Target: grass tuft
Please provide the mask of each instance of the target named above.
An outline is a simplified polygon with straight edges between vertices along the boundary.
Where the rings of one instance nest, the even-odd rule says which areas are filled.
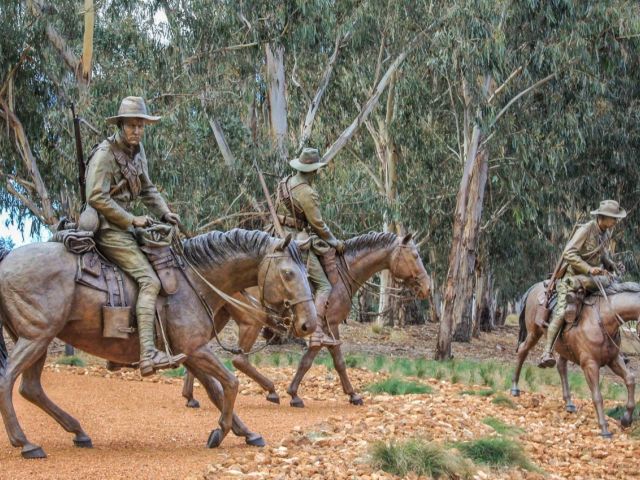
[[[455,452],[448,450],[443,446],[432,442],[427,442],[417,439],[399,443],[393,442],[388,443],[380,442],[374,444],[371,450],[371,463],[373,467],[404,478],[411,473],[420,476],[425,476],[440,479],[467,479],[472,478],[473,469],[471,464]]]
[[[430,386],[413,382],[408,382],[396,377],[392,377],[385,380],[370,385],[365,389],[368,391],[375,394],[380,393],[386,393],[392,395],[419,394],[432,393],[433,390]]]
[[[468,458],[477,463],[488,465],[494,467],[507,467],[518,466],[528,470],[540,471],[527,457],[521,445],[515,440],[503,437],[484,437],[476,440],[458,443],[456,445],[463,455]]]
[[[517,407],[516,403],[514,402],[509,398],[503,394],[498,394],[492,399],[491,403],[492,403],[496,405],[503,406],[514,409]]]
[[[623,405],[618,405],[618,406],[605,410],[606,415],[619,421],[626,412],[626,407]],[[634,422],[640,421],[640,409],[636,408],[633,414],[632,418]]]
[[[509,425],[503,422],[499,419],[494,417],[486,417],[481,422],[489,426],[495,430],[498,434],[505,435],[516,435],[524,433],[524,429],[515,426]]]
[[[71,356],[64,356],[58,359],[55,363],[61,365],[73,366],[78,367],[83,367],[86,365],[85,361],[80,358],[80,357],[73,355]]]
[[[481,390],[464,390],[460,392],[460,395],[471,395],[475,396],[488,397],[496,393],[495,390],[491,389],[485,389]]]

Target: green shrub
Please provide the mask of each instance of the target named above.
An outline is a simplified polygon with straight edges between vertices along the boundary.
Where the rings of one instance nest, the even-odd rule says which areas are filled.
[[[235,371],[235,367],[233,365],[232,360],[228,359],[223,360],[223,364],[228,370],[232,372]]]
[[[378,372],[382,370],[386,362],[386,358],[385,357],[380,355],[376,355],[373,360],[372,371],[374,372]]]
[[[64,356],[58,359],[55,363],[61,365],[66,365],[70,366],[83,367],[86,365],[85,361],[78,357],[78,356],[72,355],[74,356]]]
[[[186,372],[186,370],[184,366],[180,366],[180,367],[173,369],[163,370],[162,375],[173,378],[180,378],[184,376]]]
[[[619,405],[615,407],[605,410],[606,415],[619,421],[626,412],[626,407],[623,405]],[[633,414],[632,418],[634,422],[640,421],[640,410],[637,406]]]
[[[434,391],[430,386],[413,382],[408,382],[396,377],[392,377],[385,380],[370,385],[365,389],[372,393],[387,393],[393,395],[418,394],[431,393]]]
[[[468,458],[477,463],[488,465],[494,467],[505,467],[518,466],[530,470],[539,470],[527,457],[521,445],[515,440],[503,437],[487,437],[471,441],[458,443],[456,445],[463,455]]]
[[[345,357],[345,363],[348,368],[357,368],[361,365],[362,361],[362,359],[356,355],[350,354]]]
[[[416,439],[400,443],[392,442],[388,443],[380,442],[374,444],[371,450],[371,463],[373,467],[404,478],[410,473],[438,479],[467,479],[472,477],[473,470],[471,464],[459,455],[438,444]]]
[[[489,426],[495,430],[498,434],[507,435],[517,435],[525,432],[523,429],[515,426],[509,425],[494,417],[486,417],[481,422]]]
[[[493,398],[492,403],[496,405],[502,406],[506,406],[506,407],[515,409],[516,408],[516,404],[508,397],[503,394],[498,394]]]

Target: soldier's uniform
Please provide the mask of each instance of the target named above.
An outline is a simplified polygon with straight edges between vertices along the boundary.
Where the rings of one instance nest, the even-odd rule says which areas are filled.
[[[122,132],[118,132],[98,145],[89,157],[86,179],[86,196],[88,205],[97,211],[99,224],[94,238],[101,253],[128,274],[137,282],[139,289],[136,305],[136,313],[140,342],[141,359],[140,368],[143,375],[151,374],[156,369],[177,365],[185,359],[184,354],[171,357],[156,349],[154,339],[155,303],[161,287],[159,278],[134,237],[132,223],[135,216],[130,212],[133,201],[139,198],[157,218],[164,219],[170,211],[166,203],[149,177],[147,161],[142,143],[134,148],[125,143]],[[118,115],[108,119],[108,123],[116,123],[124,118],[141,118],[150,123],[155,122],[160,118],[147,115],[146,108],[142,99],[138,97],[128,97],[123,100]]]
[[[320,199],[312,184],[313,176],[318,169],[323,167],[327,164],[322,162],[317,149],[305,148],[299,158],[293,160],[289,163],[299,173],[287,177],[278,184],[278,199],[276,209],[280,223],[285,231],[294,235],[297,240],[305,240],[310,238],[311,242],[306,263],[308,276],[315,292],[315,303],[319,318],[318,327],[310,339],[310,346],[315,347],[323,345],[330,346],[336,345],[340,342],[329,336],[322,329],[326,325],[325,314],[332,287],[319,258],[330,254],[334,248],[342,250],[342,242],[336,239],[323,219],[320,208]]]
[[[560,270],[562,274],[556,285],[557,297],[557,303],[547,331],[547,339],[544,352],[538,365],[543,368],[554,366],[555,362],[552,352],[554,342],[564,325],[568,294],[582,288],[587,293],[599,290],[598,283],[605,288],[611,281],[610,275],[591,276],[594,268],[602,269],[615,274],[620,274],[618,268],[611,258],[609,247],[611,236],[610,230],[600,228],[597,218],[577,228],[575,232],[563,251],[562,257],[564,264]],[[606,200],[600,203],[599,209],[591,212],[592,215],[608,217],[619,219],[626,217],[626,213],[614,200]]]

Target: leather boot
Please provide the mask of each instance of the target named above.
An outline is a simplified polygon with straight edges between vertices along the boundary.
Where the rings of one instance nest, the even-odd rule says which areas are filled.
[[[555,366],[556,362],[552,352],[555,341],[564,324],[564,312],[554,312],[553,318],[548,328],[547,333],[545,349],[538,363],[538,368],[550,368]]]
[[[142,376],[148,376],[154,373],[157,369],[174,368],[178,366],[186,360],[186,355],[181,354],[170,356],[155,347],[154,315],[145,313],[138,315],[138,330],[140,342],[141,359],[139,365]]]
[[[328,347],[340,345],[342,342],[324,333],[322,326],[326,324],[325,316],[327,305],[327,303],[330,293],[321,293],[316,295],[315,303],[317,314],[317,324],[316,329],[312,334],[309,341],[309,347],[317,347],[326,346]]]

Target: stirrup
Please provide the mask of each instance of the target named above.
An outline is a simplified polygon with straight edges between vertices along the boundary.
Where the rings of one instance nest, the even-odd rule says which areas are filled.
[[[140,362],[139,366],[142,376],[148,376],[152,374],[157,370],[171,368],[175,368],[182,364],[188,357],[184,354],[169,356],[164,352],[157,350],[155,350],[146,355]]]
[[[538,367],[541,368],[550,368],[555,366],[556,365],[556,361],[552,353],[550,352],[544,352],[538,363]]]

